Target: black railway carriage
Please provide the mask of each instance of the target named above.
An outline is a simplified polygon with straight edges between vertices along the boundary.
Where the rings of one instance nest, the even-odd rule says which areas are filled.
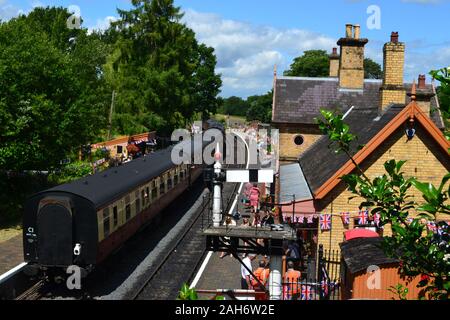
[[[24,257],[28,265],[27,273],[34,275],[42,273],[49,275],[65,273],[67,267],[73,265],[81,267],[85,274],[89,273],[95,265],[102,261],[141,228],[151,222],[169,204],[188,188],[202,174],[202,165],[175,165],[171,158],[172,148],[168,148],[125,164],[85,178],[38,193],[27,201],[24,214]],[[193,146],[192,152],[199,151],[194,149],[198,147]]]

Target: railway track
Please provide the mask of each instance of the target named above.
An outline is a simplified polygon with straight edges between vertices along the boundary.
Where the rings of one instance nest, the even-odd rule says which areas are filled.
[[[40,280],[30,288],[14,299],[17,300],[40,300],[43,296],[43,292],[41,291],[45,289],[46,283],[42,280]]]
[[[130,292],[123,298],[133,300],[172,300],[177,298],[181,287],[185,283],[190,283],[198,270],[200,265],[207,253],[206,248],[206,243],[202,233],[205,211],[210,209],[211,203],[211,197],[209,196],[203,200],[203,202],[201,206],[173,242],[170,246],[170,250],[166,250],[159,259],[157,264],[149,266],[149,270],[140,281],[141,285]],[[51,299],[60,296],[54,293],[60,290],[54,290],[50,284],[43,281],[39,281],[30,288],[17,297],[16,300],[39,300],[49,298]],[[223,199],[226,206],[223,208],[228,212],[238,192],[239,184],[225,184],[223,191]],[[73,297],[75,299],[83,299],[84,295],[81,293]]]
[[[202,218],[205,210],[209,210],[210,202],[209,196],[208,199],[204,204],[198,214],[192,220],[189,225],[179,237],[172,249],[168,251],[163,259],[137,291],[132,296],[132,300],[173,300],[177,298],[180,289],[183,284],[191,281],[206,253],[205,239],[202,233]],[[238,186],[237,184],[232,187],[231,191],[227,190],[229,195],[227,203],[227,212],[234,198]]]
[[[147,279],[132,296],[132,300],[174,300],[178,297],[179,291],[184,283],[190,283],[193,279],[201,263],[204,259],[207,253],[205,239],[202,233],[203,225],[202,217],[204,216],[205,210],[209,210],[211,205],[211,196],[203,205],[201,209],[191,221],[188,227],[181,233],[172,250],[168,251],[165,256]],[[226,198],[226,205],[224,212],[228,213],[239,191],[240,184],[225,184],[222,193]]]

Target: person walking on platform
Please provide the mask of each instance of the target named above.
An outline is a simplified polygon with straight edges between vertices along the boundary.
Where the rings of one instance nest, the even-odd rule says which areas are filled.
[[[301,272],[294,269],[294,264],[292,261],[288,261],[287,265],[288,269],[285,275],[284,280],[284,284],[283,288],[284,296],[286,300],[298,300],[300,294],[301,288],[301,283],[300,285],[301,277]]]

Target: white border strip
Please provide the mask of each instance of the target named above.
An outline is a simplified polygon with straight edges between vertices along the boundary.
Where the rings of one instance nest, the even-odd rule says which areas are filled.
[[[21,271],[26,265],[28,264],[24,262],[10,270],[2,275],[0,275],[0,283],[1,283],[9,279],[10,278],[14,275]]]

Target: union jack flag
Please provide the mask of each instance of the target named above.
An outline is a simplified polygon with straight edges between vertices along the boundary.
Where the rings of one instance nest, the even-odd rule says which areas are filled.
[[[361,225],[366,225],[368,221],[368,211],[366,210],[364,211],[360,211],[358,217],[359,219],[358,224]]]
[[[301,296],[301,300],[313,300],[313,296],[314,292],[313,288],[309,285],[302,285]]]
[[[328,296],[329,292],[330,280],[328,274],[328,273],[325,267],[322,267],[322,277],[321,282],[322,292],[323,296]]]
[[[381,214],[379,213],[375,213],[374,216],[374,221],[377,227],[381,226],[380,225],[381,219]]]
[[[342,212],[341,214],[341,218],[344,225],[349,225],[350,223],[350,213],[348,212]]]
[[[321,281],[321,283],[322,291],[324,296],[327,296],[329,291],[328,292],[329,287],[329,283],[326,281],[325,280]]]
[[[436,222],[428,222],[427,225],[428,230],[433,232],[436,233],[438,232],[438,228],[436,224],[434,223]]]
[[[331,228],[331,215],[327,214],[321,214],[320,217],[320,226],[322,231],[325,230],[330,230]]]
[[[444,224],[438,226],[437,230],[437,234],[440,236],[445,235],[443,234],[448,234],[448,230],[449,226],[448,223],[444,222],[446,223],[442,223]]]

